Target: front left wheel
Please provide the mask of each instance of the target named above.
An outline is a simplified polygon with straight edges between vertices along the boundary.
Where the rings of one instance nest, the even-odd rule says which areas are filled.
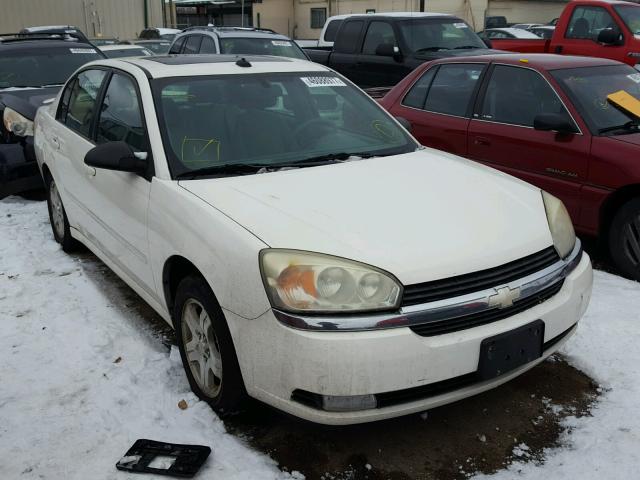
[[[79,249],[80,243],[71,236],[70,227],[66,213],[56,183],[53,178],[49,178],[47,184],[47,202],[50,222],[55,240],[60,244],[63,250],[68,253]]]
[[[223,313],[206,281],[200,276],[191,276],[184,279],[178,286],[174,308],[174,325],[182,362],[191,388],[198,397],[207,402],[219,413],[224,414],[236,411],[241,408],[246,396],[244,385],[231,335]]]

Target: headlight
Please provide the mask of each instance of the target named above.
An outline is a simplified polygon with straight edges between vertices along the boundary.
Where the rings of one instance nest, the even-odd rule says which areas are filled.
[[[265,287],[273,308],[291,312],[357,312],[395,309],[399,307],[402,289],[400,283],[388,273],[371,266],[341,258],[323,254],[283,249],[268,249],[262,251],[260,255],[261,270]]]
[[[25,137],[34,135],[34,126],[33,122],[17,112],[8,107],[4,109],[3,121],[6,130],[15,134],[15,135]]]
[[[576,238],[573,226],[569,215],[562,201],[547,192],[542,191],[542,195],[549,226],[555,247],[561,258],[566,258],[572,251],[576,242]]]

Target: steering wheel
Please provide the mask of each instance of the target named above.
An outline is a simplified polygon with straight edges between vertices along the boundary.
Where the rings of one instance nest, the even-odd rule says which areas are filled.
[[[333,123],[325,119],[315,117],[303,122],[303,123],[296,127],[293,133],[294,138],[299,136],[302,132],[310,127],[315,125],[318,127],[324,127],[332,129],[335,129]]]

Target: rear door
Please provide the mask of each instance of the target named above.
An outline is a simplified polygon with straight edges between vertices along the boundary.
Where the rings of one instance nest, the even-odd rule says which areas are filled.
[[[364,38],[363,45],[356,64],[358,85],[364,88],[391,86],[398,84],[412,69],[401,61],[399,44],[393,23],[383,20],[373,20],[368,24]],[[377,55],[377,49],[383,45],[395,48],[398,52],[397,57]]]
[[[412,123],[412,133],[422,144],[462,156],[467,156],[467,132],[473,105],[486,65],[485,63],[452,63],[432,66],[415,82],[408,92],[392,110],[393,115],[404,117]]]
[[[358,70],[356,65],[362,42],[362,34],[364,27],[364,20],[346,20],[339,29],[335,44],[329,58],[329,66],[345,76],[358,85],[360,79]]]
[[[479,98],[469,127],[468,144],[469,157],[521,178],[551,193],[564,201],[574,221],[578,222],[580,210],[580,187],[586,181],[590,149],[590,135],[582,133],[560,97],[547,79],[534,69],[509,65],[493,65],[488,75],[484,91]],[[534,117],[544,113],[564,114],[575,126],[575,133],[559,134],[555,132],[534,130]]]

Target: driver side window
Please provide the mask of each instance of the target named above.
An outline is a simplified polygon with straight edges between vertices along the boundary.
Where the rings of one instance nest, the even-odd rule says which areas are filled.
[[[382,44],[389,44],[397,47],[397,42],[393,28],[388,22],[375,21],[370,24],[365,37],[362,52],[364,54],[371,55],[375,55],[377,47]]]
[[[601,7],[590,7],[580,6],[575,8],[570,21],[567,31],[566,38],[575,39],[583,39],[597,41],[599,33],[603,30],[608,29],[613,29],[620,33],[620,29],[615,21],[607,11]]]
[[[102,104],[96,134],[97,145],[113,141],[124,141],[135,151],[147,151],[146,134],[137,93],[134,83],[129,77],[115,72],[111,79]]]

